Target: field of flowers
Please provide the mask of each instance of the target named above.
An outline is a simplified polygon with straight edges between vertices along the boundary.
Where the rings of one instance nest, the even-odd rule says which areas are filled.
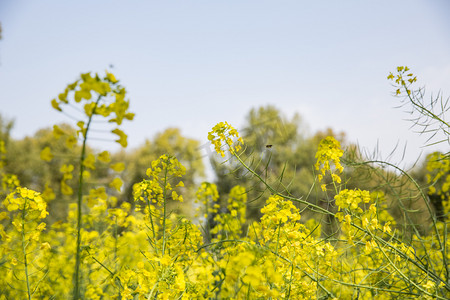
[[[226,208],[219,205],[217,188],[214,183],[203,182],[198,189],[196,195],[198,219],[190,220],[171,211],[168,202],[183,202],[185,167],[174,157],[167,154],[152,162],[146,172],[147,177],[133,187],[134,203],[119,202],[110,191],[121,189],[124,163],[111,163],[108,151],[91,154],[86,149],[92,121],[103,119],[109,123],[118,143],[125,147],[128,138],[120,128],[123,122],[133,119],[134,114],[130,112],[125,90],[110,72],[103,76],[82,73],[79,80],[71,84],[51,103],[54,109],[64,112],[65,106],[79,106],[85,117],[77,122],[78,130],[75,136],[55,125],[53,134],[55,139],[64,139],[68,148],[82,140],[79,165],[65,164],[62,168],[61,193],[74,197],[66,221],[47,224],[47,203],[55,197],[51,188],[38,192],[21,186],[16,176],[1,171],[2,187],[0,211],[0,299],[352,299],[448,299],[450,295],[450,242],[447,238],[449,220],[450,158],[448,154],[433,153],[428,162],[428,181],[431,188],[425,191],[410,177],[412,193],[423,199],[430,228],[423,231],[413,227],[408,234],[398,228],[395,219],[388,213],[384,192],[347,188],[342,175],[346,167],[342,160],[344,152],[336,138],[328,137],[320,142],[316,155],[316,183],[322,190],[334,193],[333,210],[310,203],[298,195],[277,191],[239,155],[246,145],[236,129],[226,122],[218,123],[207,136],[218,155],[231,157],[258,180],[262,182],[271,193],[261,210],[262,216],[259,221],[249,222],[246,217],[247,191],[240,185],[231,188]],[[448,134],[449,126],[442,117],[420,102],[421,90],[411,88],[416,80],[407,67],[399,67],[396,74],[387,76],[396,87],[395,92],[413,105],[418,112],[431,118]],[[98,161],[108,165],[115,179],[86,191],[85,182]],[[333,234],[327,234],[318,220],[303,221],[300,206],[319,214],[336,219],[339,227]],[[442,198],[443,215],[437,216],[428,194]],[[40,157],[51,164],[57,150],[45,147]],[[78,190],[73,190],[66,182],[75,178],[78,182]],[[1,141],[0,148],[2,163],[5,151]],[[408,212],[405,207],[404,214],[407,219]]]

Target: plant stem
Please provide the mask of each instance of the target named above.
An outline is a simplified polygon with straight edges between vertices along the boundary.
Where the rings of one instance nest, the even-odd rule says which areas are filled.
[[[23,207],[22,214],[22,250],[24,257],[24,266],[26,279],[27,291],[27,295],[29,300],[31,300],[30,285],[29,281],[28,266],[25,241],[25,223],[26,207],[27,203],[25,197],[24,209]]]
[[[165,253],[166,235],[166,204],[167,200],[166,197],[167,189],[166,191],[167,179],[167,175],[168,171],[166,166],[164,177],[163,197],[163,238],[162,251],[162,255],[163,257]]]
[[[80,299],[80,271],[81,243],[81,239],[82,217],[82,201],[84,177],[83,178],[84,168],[85,170],[84,162],[86,155],[86,148],[88,132],[94,115],[99,102],[103,96],[99,95],[95,103],[95,105],[89,117],[87,125],[83,135],[84,136],[83,141],[82,149],[80,158],[79,171],[79,177],[77,205],[77,232],[76,255],[76,260],[74,278],[74,282],[73,299],[76,300]]]
[[[301,200],[301,198],[297,198],[287,195],[278,192],[271,186],[258,174],[246,164],[236,152],[232,154],[239,161],[242,166],[246,169],[259,180],[260,180],[273,195],[277,195],[285,199],[297,202],[303,204],[304,204],[311,208],[314,208],[315,210],[328,215],[336,215],[332,212],[328,211],[328,210],[304,200]]]

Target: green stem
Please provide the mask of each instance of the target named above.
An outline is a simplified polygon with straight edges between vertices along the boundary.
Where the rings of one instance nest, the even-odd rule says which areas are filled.
[[[331,212],[319,206],[312,204],[307,201],[287,195],[278,192],[273,188],[258,174],[246,164],[245,163],[235,151],[234,153],[232,153],[238,160],[245,169],[246,169],[253,175],[263,183],[266,187],[273,195],[277,195],[285,199],[297,202],[306,205],[311,208],[313,208],[318,211],[325,214],[334,216],[334,213]]]
[[[114,236],[115,241],[114,252],[114,269],[115,267],[114,273],[117,273],[118,269],[117,263],[118,259],[117,250],[118,252],[118,227],[117,216],[115,217]],[[119,281],[118,294],[118,298],[119,300],[122,298],[121,295],[121,288],[122,286],[120,282],[120,280],[117,276],[117,278]]]
[[[447,299],[442,297],[435,294],[432,294],[427,291],[421,287],[412,280],[401,271],[389,257],[386,253],[382,247],[380,247],[380,238],[375,236],[371,234],[372,237],[376,242],[380,250],[389,263],[399,275],[403,278],[405,282],[410,284],[412,285],[419,290],[422,295],[425,294],[431,298],[432,297],[435,299]]]
[[[116,271],[114,272],[112,271],[108,268],[96,258],[87,250],[87,252],[95,262],[96,262],[107,271],[109,272],[112,277],[112,279],[113,277],[118,284],[119,286],[119,300],[121,296],[120,293],[121,288],[123,288],[123,286],[119,277],[115,277]]]
[[[151,226],[151,231],[153,234],[153,241],[147,233],[148,240],[150,244],[153,248],[155,251],[157,255],[158,253],[157,242],[157,238],[155,229],[152,215],[151,204],[148,198],[148,196],[145,197],[147,203],[148,213]],[[145,226],[149,229],[148,225]]]
[[[149,217],[152,229],[153,237],[155,241],[156,239],[156,234],[153,222],[151,206],[150,202],[148,198],[149,197],[146,197],[148,210],[149,212]]]
[[[166,196],[167,192],[166,188],[167,182],[167,175],[168,171],[166,166],[164,177],[163,197],[163,238],[162,251],[162,255],[163,257],[165,253],[166,235],[166,203],[167,201]]]
[[[369,164],[373,163],[384,164],[389,166],[395,169],[401,173],[408,178],[409,181],[413,183],[415,187],[419,192],[422,199],[423,199],[426,206],[429,214],[432,221],[433,228],[437,237],[437,238],[439,244],[439,248],[441,252],[444,265],[444,266],[448,266],[448,263],[447,258],[445,254],[445,248],[443,245],[442,239],[439,230],[437,226],[436,219],[433,211],[431,207],[430,206],[429,201],[427,197],[416,181],[406,172],[400,168],[390,163],[381,161],[374,160],[372,161],[363,162],[362,164]]]
[[[412,95],[412,91],[411,93],[408,93],[408,89],[406,85],[402,85],[405,90],[406,93],[408,98],[413,105],[413,106],[417,108],[421,114],[426,115],[427,115],[433,119],[434,119],[447,126],[447,128],[450,128],[450,124],[446,122],[437,115],[432,112],[432,111],[428,109],[423,105],[422,105],[419,103],[417,103]],[[421,93],[422,97],[424,94]],[[436,102],[437,100],[439,98],[436,98]],[[447,131],[444,132],[448,133]]]
[[[281,228],[281,220],[279,224],[278,223],[278,228],[277,232],[278,230],[277,236],[277,240],[275,253],[278,254],[278,250],[280,238]]]
[[[24,257],[24,264],[26,279],[27,291],[27,295],[29,300],[31,299],[30,287],[28,269],[28,265],[26,249],[25,234],[25,223],[26,207],[27,203],[25,197],[24,209],[23,207],[22,214],[22,250]]]
[[[89,118],[87,123],[86,128],[83,134],[84,137],[80,159],[79,170],[79,177],[77,205],[77,231],[76,254],[76,260],[74,278],[74,282],[73,299],[76,300],[80,299],[80,280],[81,248],[81,239],[82,217],[82,198],[83,184],[84,180],[83,173],[85,169],[84,162],[86,155],[87,138],[89,129],[98,104],[103,96],[99,95],[96,101],[95,105]]]

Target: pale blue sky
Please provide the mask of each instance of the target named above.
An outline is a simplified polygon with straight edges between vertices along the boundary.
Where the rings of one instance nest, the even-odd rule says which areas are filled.
[[[116,76],[128,90],[132,108],[137,118],[125,126],[130,146],[137,146],[148,138],[170,126],[182,128],[184,134],[206,143],[207,133],[215,123],[226,120],[239,128],[250,108],[272,103],[289,116],[300,112],[310,129],[310,133],[330,127],[347,133],[348,139],[370,150],[377,144],[385,157],[399,141],[401,145],[407,144],[406,161],[413,161],[425,139],[411,132],[403,110],[394,108],[399,102],[390,95],[392,90],[385,76],[398,65],[408,65],[419,77],[420,84],[425,84],[432,90],[442,89],[445,95],[450,95],[450,0],[415,1],[212,1],[88,1],[84,0],[72,1],[49,0],[29,1],[0,0],[0,19],[3,29],[3,38],[0,42],[0,113],[16,120],[13,136],[19,138],[32,134],[38,129],[69,119],[51,109],[50,101],[82,72],[103,72],[111,63]],[[102,144],[98,147],[109,148],[111,144]]]

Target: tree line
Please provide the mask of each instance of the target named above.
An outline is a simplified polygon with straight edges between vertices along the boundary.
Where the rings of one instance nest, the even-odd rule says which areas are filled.
[[[250,110],[240,131],[246,145],[242,155],[245,161],[273,187],[334,212],[334,196],[330,190],[322,190],[317,181],[317,174],[314,168],[315,156],[319,142],[327,136],[333,136],[347,149],[344,155],[344,160],[347,165],[343,179],[349,189],[355,187],[384,193],[386,199],[384,204],[396,219],[399,227],[406,232],[410,232],[413,225],[416,229],[426,231],[428,221],[425,217],[425,204],[405,174],[369,163],[369,158],[363,156],[357,146],[348,142],[344,132],[336,132],[331,129],[310,134],[300,115],[296,114],[290,118],[274,106],[269,105],[256,108]],[[214,174],[214,182],[217,186],[220,197],[216,203],[225,210],[228,195],[233,187],[237,185],[245,186],[247,193],[247,220],[258,220],[265,200],[270,193],[261,182],[257,180],[229,157],[219,159],[215,156],[204,159],[199,141],[184,136],[179,128],[168,128],[158,133],[136,148],[129,150],[122,150],[111,154],[111,163],[124,163],[124,171],[120,174],[123,184],[119,192],[112,190],[107,191],[117,197],[117,206],[126,201],[133,204],[133,185],[146,177],[145,173],[151,162],[166,153],[176,156],[187,169],[183,180],[189,188],[184,191],[185,203],[174,205],[170,208],[182,214],[193,216],[194,210],[195,187],[205,180],[205,163],[211,163]],[[10,137],[15,123],[0,115],[0,140],[4,141],[3,173],[16,175],[21,185],[43,192],[51,191],[49,206],[50,216],[47,222],[55,222],[63,220],[67,217],[68,207],[72,198],[62,193],[59,187],[64,176],[63,165],[72,164],[76,168],[81,146],[73,141],[76,145],[70,148],[64,146],[68,141],[54,139],[54,128],[44,128],[37,131],[33,136],[17,139]],[[86,184],[94,186],[111,181],[113,176],[106,165],[97,160],[95,170],[91,171]],[[304,207],[298,207],[302,210],[303,220],[320,217],[324,232],[335,232],[336,220],[329,216],[325,218]],[[409,173],[422,188],[426,187],[426,160]],[[47,147],[58,150],[58,156],[53,158],[49,164],[42,159],[42,151]],[[442,200],[432,198],[434,210],[439,211],[442,206]],[[75,132],[76,129],[67,124],[59,124],[61,130]],[[74,190],[77,188],[77,180],[73,178],[65,182]],[[408,217],[403,214],[404,209],[413,212]],[[88,147],[88,153],[97,153],[96,149]],[[332,184],[331,178],[324,178],[325,184]],[[7,183],[3,182],[4,191]],[[406,200],[399,203],[399,199]]]

